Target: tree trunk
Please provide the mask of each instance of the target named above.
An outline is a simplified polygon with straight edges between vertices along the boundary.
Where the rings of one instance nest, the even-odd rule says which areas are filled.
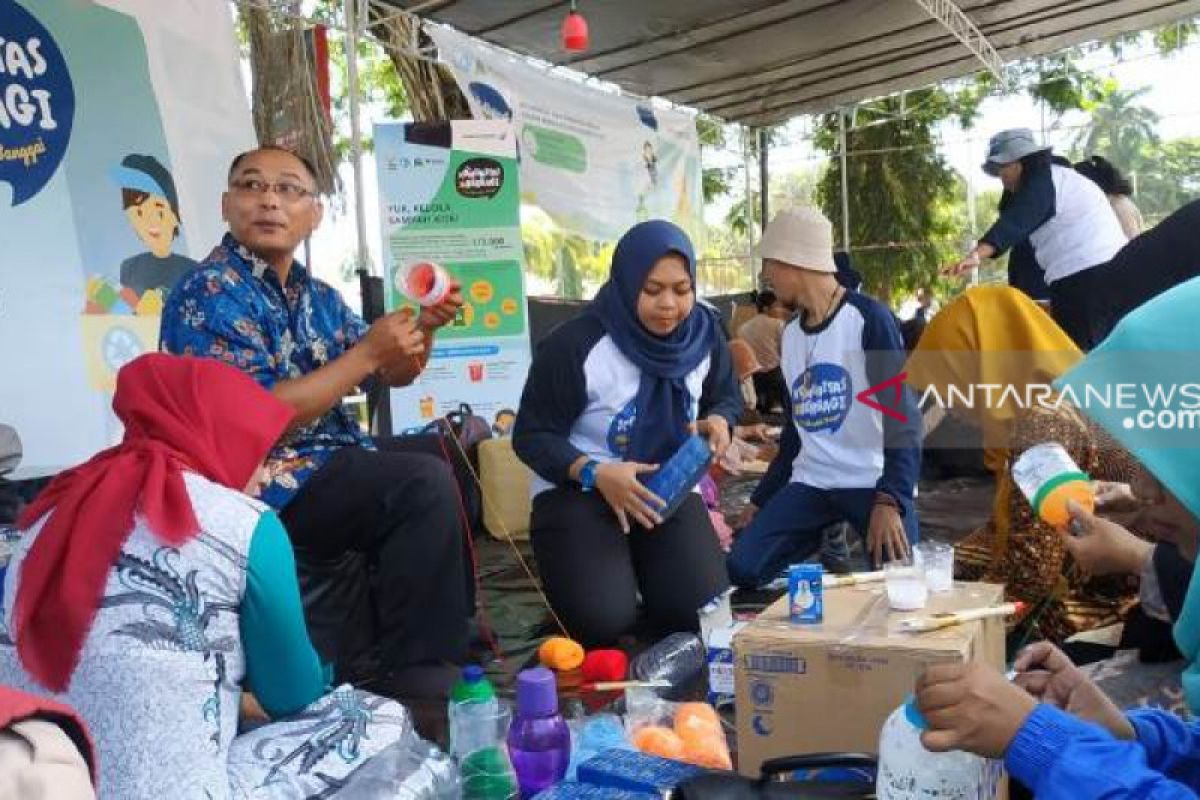
[[[440,64],[410,56],[405,51],[415,42],[423,48],[431,43],[419,26],[420,22],[411,16],[391,14],[386,10],[371,4],[368,19],[369,30],[378,39],[394,66],[405,88],[413,118],[418,122],[431,122],[455,119],[470,119],[472,115],[466,100],[449,70]]]

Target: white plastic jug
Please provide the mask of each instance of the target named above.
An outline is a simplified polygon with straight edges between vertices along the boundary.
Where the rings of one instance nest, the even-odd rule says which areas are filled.
[[[1002,772],[1001,762],[960,751],[933,754],[921,745],[920,736],[925,724],[915,706],[915,699],[911,697],[889,716],[881,731],[876,795],[879,800],[994,800]]]

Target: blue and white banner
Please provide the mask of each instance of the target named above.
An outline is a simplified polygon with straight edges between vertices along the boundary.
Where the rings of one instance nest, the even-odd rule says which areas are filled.
[[[49,475],[111,444],[121,433],[110,407],[116,369],[144,351],[157,348],[161,303],[175,280],[211,249],[221,236],[220,199],[229,158],[255,142],[228,5],[222,2],[163,2],[159,0],[0,0],[0,287],[0,422],[14,426],[23,440],[25,456],[18,475]]]

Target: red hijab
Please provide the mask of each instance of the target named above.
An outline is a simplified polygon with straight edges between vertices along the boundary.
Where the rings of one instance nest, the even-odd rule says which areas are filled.
[[[25,531],[49,512],[48,518],[22,564],[13,616],[19,656],[28,673],[51,690],[65,692],[102,596],[109,572],[134,526],[134,513],[141,514],[156,537],[165,545],[178,547],[200,532],[181,473],[188,470],[233,490],[242,491],[294,416],[294,410],[238,370],[216,361],[155,353],[141,356],[119,371],[113,409],[126,428],[122,443],[59,475],[24,512],[17,525]]]

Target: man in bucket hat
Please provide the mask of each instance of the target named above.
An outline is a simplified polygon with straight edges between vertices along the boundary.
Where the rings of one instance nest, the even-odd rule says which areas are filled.
[[[901,336],[890,310],[875,300],[839,284],[832,249],[832,230],[829,220],[813,208],[780,212],[766,227],[759,248],[764,277],[781,301],[801,314],[784,329],[780,361],[790,395],[789,424],[785,425],[780,451],[754,495],[743,519],[750,523],[737,538],[729,558],[730,578],[740,586],[757,586],[772,580],[786,565],[809,558],[821,545],[821,530],[832,524],[847,521],[865,538],[867,555],[874,564],[907,556],[918,535],[913,493],[920,462],[920,419],[914,399],[899,379],[905,357]]]

